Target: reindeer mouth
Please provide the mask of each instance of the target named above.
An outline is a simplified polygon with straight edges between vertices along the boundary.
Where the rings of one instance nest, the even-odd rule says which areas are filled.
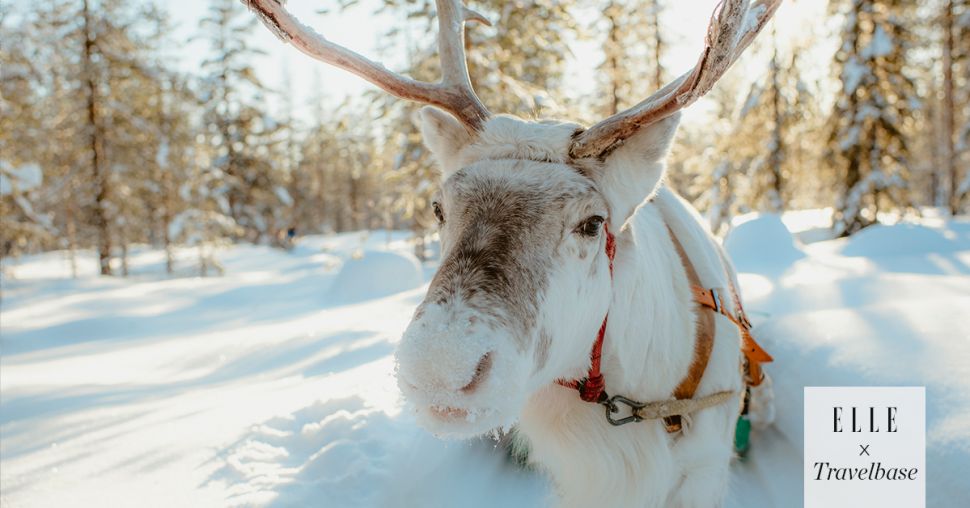
[[[455,422],[463,420],[467,421],[469,416],[468,410],[462,408],[443,406],[432,406],[430,409],[431,414],[441,420]]]
[[[498,412],[496,409],[480,407],[464,407],[447,403],[429,403],[416,403],[416,409],[420,419],[429,424],[428,430],[442,436],[466,436],[484,433],[499,425],[490,425],[486,428],[481,428],[483,423],[488,422],[494,418]],[[413,394],[417,391],[416,387],[410,383],[403,381],[401,386],[407,388]],[[469,384],[473,388],[478,384],[474,378]]]
[[[463,407],[444,405],[432,405],[418,411],[418,420],[423,427],[439,438],[448,439],[463,439],[472,437],[492,434],[496,429],[507,427],[509,423],[505,421],[502,411],[495,408]]]

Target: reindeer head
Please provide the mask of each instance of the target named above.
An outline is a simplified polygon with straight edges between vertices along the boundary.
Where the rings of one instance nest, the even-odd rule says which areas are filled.
[[[587,129],[571,123],[528,122],[507,116],[492,117],[472,90],[464,57],[463,32],[465,21],[485,22],[485,18],[462,6],[459,0],[437,0],[442,81],[435,83],[415,82],[327,40],[293,18],[278,0],[243,0],[283,39],[309,55],[362,76],[393,95],[433,105],[420,111],[422,133],[441,170],[441,189],[434,204],[442,245],[441,265],[403,337],[397,353],[399,385],[428,429],[443,435],[471,435],[513,422],[530,394],[558,378],[579,378],[588,367],[590,346],[612,299],[605,227],[617,233],[638,205],[653,193],[663,176],[663,161],[677,126],[677,111],[706,93],[765,24],[781,0],[758,0],[750,9],[746,0],[727,0],[716,13],[707,34],[707,47],[694,68],[641,103]]]
[[[442,185],[434,203],[442,245],[441,265],[400,344],[397,357],[399,385],[409,400],[415,404],[425,425],[441,434],[464,434],[485,431],[513,420],[529,393],[560,378],[580,377],[589,364],[589,349],[611,301],[611,279],[604,247],[606,223],[615,232],[634,209],[657,186],[663,171],[662,161],[677,126],[675,115],[645,128],[604,160],[571,159],[567,151],[580,127],[569,123],[531,123],[507,116],[494,117],[473,135],[448,115],[428,107],[420,112],[423,136],[442,168]]]

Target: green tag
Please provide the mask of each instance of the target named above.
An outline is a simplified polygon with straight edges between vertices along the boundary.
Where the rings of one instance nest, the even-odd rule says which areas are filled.
[[[735,452],[742,458],[744,458],[750,446],[750,438],[751,424],[746,415],[741,415],[738,419],[736,426],[734,445]]]

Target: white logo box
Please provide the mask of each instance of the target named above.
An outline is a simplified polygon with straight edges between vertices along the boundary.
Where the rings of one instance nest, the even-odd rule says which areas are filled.
[[[869,506],[884,508],[925,508],[925,387],[804,387],[804,502],[806,508],[831,508]]]

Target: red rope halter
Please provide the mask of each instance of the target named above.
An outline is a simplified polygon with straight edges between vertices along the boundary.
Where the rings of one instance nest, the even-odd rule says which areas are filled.
[[[605,398],[605,380],[601,372],[601,358],[608,318],[608,311],[599,329],[591,350],[591,365],[586,377],[580,380],[557,380],[558,384],[578,390],[582,399],[587,402],[598,402]],[[608,258],[611,281],[613,276],[613,263],[616,251],[615,236],[609,231],[608,223],[604,223],[604,231],[606,235],[605,252]]]

